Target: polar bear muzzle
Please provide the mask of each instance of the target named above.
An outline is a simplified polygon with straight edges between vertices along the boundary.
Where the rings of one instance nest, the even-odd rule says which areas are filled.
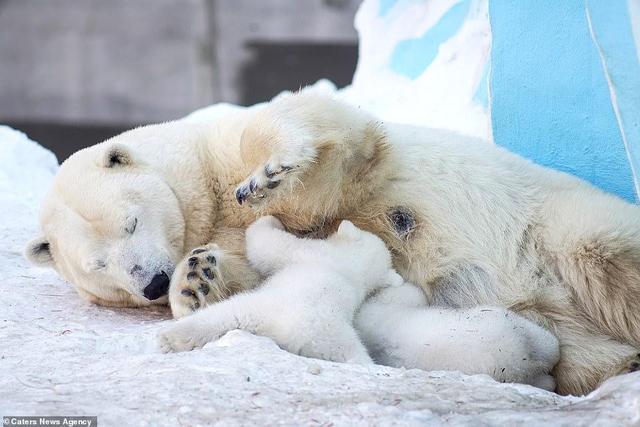
[[[167,294],[168,292],[170,280],[169,276],[163,271],[160,273],[155,275],[152,279],[149,285],[144,288],[143,293],[144,297],[150,300],[155,300]]]
[[[166,295],[169,290],[169,276],[163,271],[159,272],[161,273],[155,275],[147,286],[142,292],[145,298],[152,301]]]

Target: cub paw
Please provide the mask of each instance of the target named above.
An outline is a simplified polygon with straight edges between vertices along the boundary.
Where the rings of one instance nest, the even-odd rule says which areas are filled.
[[[173,323],[172,325],[162,330],[158,336],[158,342],[160,350],[165,353],[190,351],[203,346],[210,340],[204,329],[200,327],[192,318],[186,318]]]
[[[222,252],[215,243],[192,250],[177,267],[172,277],[169,292],[169,300],[174,318],[182,317],[225,298],[229,293],[220,272],[220,266],[223,256]]]
[[[300,181],[299,176],[305,172],[311,165],[315,158],[315,151],[310,149],[302,144],[290,144],[289,153],[274,153],[267,162],[261,165],[236,188],[235,195],[237,202],[241,205],[246,202],[252,207],[256,207],[262,204],[280,192],[290,191],[296,183]]]

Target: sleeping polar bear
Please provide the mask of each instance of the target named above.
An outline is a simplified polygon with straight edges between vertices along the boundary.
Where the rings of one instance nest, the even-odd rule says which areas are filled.
[[[41,211],[42,236],[30,242],[25,253],[35,264],[52,266],[89,300],[102,305],[135,306],[166,302],[169,278],[175,270],[170,300],[175,312],[185,314],[258,283],[260,279],[243,258],[244,228],[262,214],[276,215],[289,231],[326,237],[343,218],[381,237],[393,253],[394,268],[408,281],[420,286],[430,304],[457,307],[492,305],[506,307],[547,328],[560,340],[561,358],[554,370],[558,393],[587,394],[608,377],[638,369],[640,341],[640,209],[568,175],[540,167],[497,147],[453,134],[416,127],[381,123],[361,110],[332,99],[303,92],[274,101],[261,109],[242,111],[213,123],[196,124],[179,121],[135,129],[71,156],[62,166]],[[196,277],[188,265],[196,262]]]

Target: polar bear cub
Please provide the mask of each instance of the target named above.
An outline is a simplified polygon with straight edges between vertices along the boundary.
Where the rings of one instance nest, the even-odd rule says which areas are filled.
[[[279,220],[272,216],[264,216],[246,230],[246,251],[249,262],[261,274],[268,279],[255,291],[238,294],[178,321],[160,334],[160,346],[163,351],[188,351],[217,339],[230,330],[240,329],[271,338],[283,348],[295,354],[332,361],[373,364],[353,325],[354,314],[369,294],[382,287],[403,285],[403,280],[392,268],[391,256],[382,240],[373,234],[359,229],[348,221],[343,221],[335,234],[324,240],[300,238],[286,232]]]
[[[486,374],[501,382],[512,382],[528,384],[551,391],[555,390],[555,380],[550,373],[560,358],[559,341],[550,332],[530,321],[504,308],[483,306],[456,309],[429,306],[422,290],[411,284],[407,283],[401,286],[381,290],[366,301],[355,316],[354,323],[372,358],[378,363],[389,366],[429,370],[459,371],[468,374]]]

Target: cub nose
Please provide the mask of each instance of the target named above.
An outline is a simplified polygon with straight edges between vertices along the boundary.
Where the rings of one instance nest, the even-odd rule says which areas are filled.
[[[144,288],[143,293],[144,297],[150,300],[155,300],[167,294],[170,282],[169,276],[163,271],[159,274],[156,274],[152,279],[149,285]]]

